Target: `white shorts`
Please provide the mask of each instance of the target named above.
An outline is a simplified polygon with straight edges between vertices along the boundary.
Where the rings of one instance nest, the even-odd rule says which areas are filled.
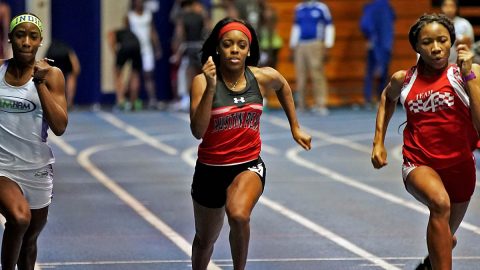
[[[410,172],[414,170],[414,169],[418,167],[412,163],[411,163],[408,161],[404,161],[404,163],[402,165],[402,177],[404,182],[405,182]]]
[[[0,169],[0,176],[4,176],[17,183],[28,202],[31,209],[40,209],[50,205],[52,197],[53,183],[53,168],[51,164],[38,169],[28,170],[10,170]]]
[[[142,61],[143,71],[146,72],[150,72],[154,70],[155,64],[155,55],[152,47],[141,51]]]

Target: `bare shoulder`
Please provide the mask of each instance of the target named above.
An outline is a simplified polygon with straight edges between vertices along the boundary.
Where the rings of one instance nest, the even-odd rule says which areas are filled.
[[[259,80],[271,80],[280,77],[280,73],[275,69],[271,67],[249,67],[252,72],[258,81]]]
[[[204,74],[202,73],[195,75],[192,81],[193,86],[194,85],[198,85],[198,84],[202,85],[206,85],[206,79]]]
[[[49,76],[54,79],[60,78],[64,78],[64,75],[61,69],[55,66],[51,66],[49,73],[47,76]]]
[[[391,78],[391,83],[392,87],[399,88],[403,83],[404,82],[407,75],[407,71],[405,70],[401,70],[394,73]]]
[[[250,67],[256,79],[260,86],[266,89],[270,89],[277,90],[281,88],[286,82],[285,78],[275,69],[271,67]]]
[[[472,69],[476,74],[480,74],[480,65],[475,63],[472,64]]]

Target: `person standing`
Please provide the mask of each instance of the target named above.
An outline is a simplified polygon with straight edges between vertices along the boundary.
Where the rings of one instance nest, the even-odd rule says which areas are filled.
[[[119,29],[109,32],[108,37],[110,47],[115,56],[115,64],[114,68],[116,97],[116,108],[126,111],[134,110],[136,111],[140,110],[142,106],[141,102],[138,98],[140,87],[140,79],[142,71],[142,64],[141,47],[137,37],[130,29],[127,18],[125,18],[123,27]],[[128,63],[132,66],[127,80],[127,85],[124,85],[124,79],[122,76],[124,72],[124,66]]]
[[[328,84],[326,79],[324,66],[328,56],[328,50],[334,46],[335,30],[330,12],[328,7],[325,3],[314,0],[305,0],[296,6],[295,11],[295,20],[291,31],[290,40],[290,47],[294,52],[294,60],[296,75],[297,103],[297,107],[302,110],[307,109],[306,104],[306,85],[309,74],[312,81],[314,105],[309,110],[317,112],[321,115],[327,115]]]
[[[201,72],[200,51],[206,34],[210,28],[210,22],[208,14],[201,3],[197,0],[183,0],[181,3],[181,10],[178,15],[175,22],[175,32],[173,46],[174,55],[172,58],[175,62],[179,62],[177,74],[177,89],[176,94],[178,101],[171,105],[175,111],[189,111],[190,98],[189,93],[193,77],[197,74]]]
[[[0,134],[1,138],[0,143],[0,212],[6,219],[2,245],[1,262],[3,270],[28,269],[34,269],[37,253],[37,239],[47,221],[48,211],[52,196],[53,170],[52,165],[55,161],[52,151],[47,143],[47,129],[50,128],[55,135],[60,136],[65,132],[68,123],[67,104],[65,97],[65,80],[61,70],[48,64],[49,59],[36,60],[37,49],[41,46],[43,25],[40,19],[34,14],[27,13],[16,16],[11,20],[8,34],[14,57],[0,63]]]
[[[459,6],[457,0],[443,0],[441,4],[441,11],[453,22],[455,29],[456,38],[456,42],[452,46],[450,53],[449,63],[456,63],[457,57],[457,52],[456,47],[460,44],[465,44],[471,49],[473,44],[475,40],[473,28],[469,21],[462,17],[458,16],[459,12]]]
[[[74,105],[74,99],[76,94],[77,86],[77,81],[81,71],[81,67],[80,62],[75,52],[72,47],[65,43],[59,40],[53,40],[50,45],[44,57],[54,60],[50,65],[60,68],[62,71],[66,80],[66,90],[67,106],[70,111]]]
[[[202,47],[201,61],[203,65],[202,72],[193,79],[190,110],[191,130],[195,138],[202,140],[198,149],[198,155],[191,190],[193,202],[195,223],[195,235],[192,247],[192,270],[203,270],[207,268],[216,241],[222,228],[225,212],[230,226],[230,246],[235,270],[245,270],[250,236],[250,218],[254,207],[261,195],[265,186],[266,167],[260,156],[261,143],[260,136],[260,118],[263,108],[262,93],[268,90],[275,91],[289,121],[292,135],[295,141],[306,150],[311,149],[311,136],[301,130],[297,119],[291,90],[285,78],[275,69],[268,67],[260,68],[256,67],[259,59],[259,43],[254,29],[249,23],[227,17],[217,23]]]
[[[378,75],[379,80],[376,86],[375,95],[379,101],[382,91],[388,82],[389,68],[394,38],[394,31],[395,13],[388,0],[373,0],[364,7],[360,23],[360,27],[364,36],[367,40],[367,67],[364,80],[364,97],[365,103],[364,105],[367,109],[372,107],[374,101],[372,92],[375,79]]]
[[[152,109],[157,109],[158,105],[156,93],[156,88],[154,75],[155,61],[162,56],[162,51],[158,34],[155,27],[152,14],[144,5],[144,0],[132,0],[131,5],[131,9],[128,13],[128,22],[131,30],[137,37],[141,45],[141,49],[143,72],[144,85],[148,96],[148,101],[147,108]]]
[[[475,160],[472,152],[476,147],[480,125],[480,65],[472,64],[473,54],[464,44],[458,46],[456,64],[448,64],[451,45],[455,43],[455,30],[451,21],[445,15],[427,14],[420,17],[409,30],[409,41],[414,51],[420,55],[417,65],[407,70],[402,70],[394,73],[389,83],[383,91],[377,114],[371,159],[374,168],[379,169],[388,164],[385,144],[385,137],[389,122],[399,100],[405,109],[407,118],[403,134],[403,156],[402,175],[406,189],[414,198],[428,207],[430,213],[427,228],[427,244],[429,255],[417,269],[425,269],[448,270],[452,269],[452,249],[456,243],[455,233],[463,219],[476,185],[476,177]]]

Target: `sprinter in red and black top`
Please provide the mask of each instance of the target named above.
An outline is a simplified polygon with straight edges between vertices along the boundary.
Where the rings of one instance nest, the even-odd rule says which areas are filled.
[[[376,129],[371,160],[376,169],[387,165],[387,155],[384,143],[387,127],[399,99],[406,110],[407,119],[404,134],[402,174],[407,191],[430,209],[430,215],[427,230],[427,243],[429,255],[417,269],[452,269],[452,249],[456,243],[455,232],[462,221],[475,187],[476,180],[475,171],[475,161],[472,152],[475,148],[478,138],[477,131],[480,127],[480,66],[472,64],[473,54],[464,44],[458,46],[457,64],[449,65],[448,60],[451,47],[455,40],[454,26],[448,18],[443,15],[422,15],[410,29],[409,38],[412,47],[420,56],[417,65],[410,69],[396,72],[383,92],[377,115]]]
[[[311,137],[300,129],[297,119],[291,89],[284,77],[275,69],[268,67],[260,68],[256,67],[259,59],[259,46],[257,37],[251,25],[242,21],[227,18],[218,22],[205,42],[202,49],[203,73],[196,76],[193,81],[191,93],[191,129],[194,136],[202,141],[198,150],[198,158],[193,179],[192,188],[196,232],[192,249],[192,269],[206,269],[213,251],[213,247],[222,227],[226,211],[230,228],[230,243],[234,270],[245,270],[250,234],[249,221],[252,210],[262,193],[265,182],[266,167],[260,157],[261,144],[260,135],[260,118],[263,107],[262,93],[274,89],[288,119],[293,137],[297,143],[307,150],[311,148]]]

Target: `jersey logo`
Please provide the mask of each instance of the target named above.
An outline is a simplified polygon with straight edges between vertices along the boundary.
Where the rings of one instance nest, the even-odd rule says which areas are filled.
[[[245,103],[245,98],[243,97],[239,97],[241,98],[233,98],[235,104],[236,104],[240,103],[238,102]]]
[[[408,103],[410,111],[414,113],[423,112],[434,112],[445,109],[454,105],[454,97],[452,93],[446,92],[433,92],[425,101],[421,99],[414,100],[410,100]]]
[[[248,168],[248,170],[249,170],[256,173],[262,177],[266,177],[264,175],[264,170],[263,163],[260,163],[256,165]]]
[[[10,96],[0,96],[0,111],[6,112],[9,113],[27,113],[35,110],[36,109],[36,105],[31,101],[22,98]]]

